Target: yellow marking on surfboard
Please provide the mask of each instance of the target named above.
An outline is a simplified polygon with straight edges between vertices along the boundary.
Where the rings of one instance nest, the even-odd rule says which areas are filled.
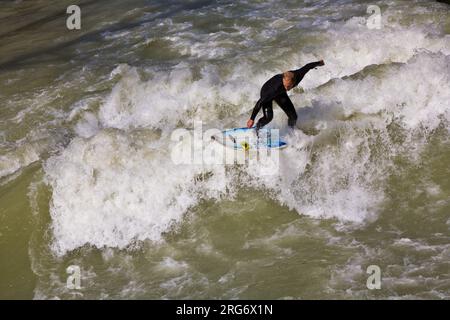
[[[250,148],[250,144],[247,142],[245,141],[241,143],[242,148],[246,151],[248,151]]]

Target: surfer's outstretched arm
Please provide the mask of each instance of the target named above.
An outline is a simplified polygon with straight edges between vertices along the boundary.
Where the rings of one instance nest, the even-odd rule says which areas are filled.
[[[324,61],[322,60],[318,61],[309,63],[298,69],[293,71],[294,73],[301,74],[305,74],[312,69],[318,67],[318,66],[322,66],[324,65]]]
[[[309,63],[298,69],[292,71],[294,74],[294,86],[297,86],[300,81],[302,80],[306,73],[310,71],[310,70],[319,66],[323,66],[324,65],[324,61],[322,60],[318,61]]]

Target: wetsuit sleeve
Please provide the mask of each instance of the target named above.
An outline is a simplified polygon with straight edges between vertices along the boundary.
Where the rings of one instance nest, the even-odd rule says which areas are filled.
[[[279,91],[282,85],[282,76],[280,75],[276,75],[267,81],[263,86],[261,90],[260,97],[254,108],[250,119],[254,120],[257,115],[259,111],[265,103],[271,102],[279,93]]]
[[[293,70],[294,76],[295,81],[294,86],[297,86],[300,81],[302,80],[306,73],[312,69],[317,67],[321,65],[321,62],[319,61],[315,62],[312,62],[307,64],[301,68],[296,70]]]
[[[261,93],[261,97],[257,102],[252,112],[250,119],[255,120],[255,118],[260,110],[263,104],[270,101],[274,99],[275,95],[274,92],[271,91],[274,91],[269,89],[262,92]]]
[[[261,102],[262,98],[260,98],[257,102],[253,110],[250,118],[251,120],[255,120],[256,116],[260,110],[262,105]]]

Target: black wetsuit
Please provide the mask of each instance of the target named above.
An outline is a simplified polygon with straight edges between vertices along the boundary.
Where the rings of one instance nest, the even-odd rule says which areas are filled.
[[[257,127],[258,129],[269,123],[273,117],[272,101],[274,100],[288,116],[288,124],[291,128],[295,126],[297,119],[297,113],[291,101],[288,96],[285,88],[283,84],[283,74],[277,74],[266,82],[261,89],[260,98],[256,104],[251,115],[251,119],[254,120],[260,109],[263,108],[263,116],[258,120]],[[321,62],[313,62],[307,64],[301,68],[296,70],[291,70],[294,75],[294,83],[293,87],[297,86],[307,72],[316,67],[321,65]]]

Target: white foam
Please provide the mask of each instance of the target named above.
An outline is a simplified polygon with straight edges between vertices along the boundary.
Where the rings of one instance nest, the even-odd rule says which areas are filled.
[[[75,129],[75,130],[79,137],[88,138],[94,136],[99,130],[98,117],[97,119],[96,115],[90,112],[87,112],[83,114],[83,118],[76,124]]]
[[[313,138],[298,132],[287,138],[291,147],[282,151],[278,170],[275,176],[261,174],[266,169],[259,163],[251,161],[245,171],[250,177],[248,185],[265,190],[276,200],[302,214],[361,223],[376,216],[377,206],[384,199],[383,182],[389,174],[392,157],[406,149],[392,143],[386,126],[394,120],[410,133],[424,127],[432,131],[444,119],[449,120],[450,81],[448,36],[440,34],[438,30],[415,25],[405,26],[388,21],[381,30],[370,30],[358,17],[334,23],[329,21],[321,26],[314,47],[301,50],[296,46],[271,49],[269,56],[260,46],[267,36],[277,37],[298,25],[294,14],[288,18],[278,18],[267,26],[274,29],[273,33],[239,24],[229,38],[239,38],[239,45],[233,49],[222,33],[196,34],[191,23],[175,24],[168,18],[158,27],[171,29],[166,38],[173,49],[188,55],[184,61],[167,70],[151,66],[146,69],[120,65],[110,73],[110,79],[118,81],[100,108],[97,118],[86,112],[75,128],[78,135],[89,139],[76,139],[59,156],[51,158],[46,165],[47,176],[53,189],[52,214],[56,251],[62,253],[88,243],[98,247],[109,246],[125,247],[134,240],[161,240],[162,234],[190,208],[204,198],[218,198],[228,189],[236,188],[225,169],[194,166],[175,166],[169,159],[170,133],[179,126],[189,127],[195,119],[223,125],[222,119],[234,126],[244,123],[259,95],[260,86],[272,75],[324,57],[326,66],[310,72],[300,84],[307,89],[305,94],[290,94],[295,106],[309,106],[299,110],[299,126],[317,129],[321,133]],[[133,128],[158,129],[162,136],[155,140],[136,139]],[[285,115],[275,106],[275,118],[271,126],[285,128]],[[421,149],[411,133],[407,146],[418,155]],[[211,172],[210,178],[198,185],[195,176]],[[374,145],[376,139],[385,152],[377,155]],[[350,115],[358,115],[358,119],[343,121]],[[244,45],[251,45],[252,52],[245,51]],[[357,73],[354,77],[343,77]]]
[[[28,144],[23,144],[25,145],[19,146],[14,151],[0,156],[0,177],[3,177],[12,174],[21,169],[29,165],[34,162],[39,160],[39,153],[33,146]]]
[[[136,240],[149,239],[155,241],[161,240],[162,233],[182,218],[183,214],[203,197],[212,198],[226,192],[227,184],[222,167],[205,168],[193,165],[175,165],[169,160],[170,144],[155,149],[144,141],[118,132],[102,131],[90,139],[77,138],[59,155],[49,159],[45,165],[46,177],[53,190],[51,209],[52,223],[54,238],[53,250],[60,255],[87,243],[97,247],[109,246],[123,248]],[[194,178],[206,170],[216,170],[209,179],[199,180]]]
[[[238,91],[238,87],[244,82],[229,84],[219,77],[217,68],[211,65],[207,65],[200,69],[201,76],[199,80],[194,79],[193,71],[185,64],[179,64],[170,72],[157,72],[151,80],[142,82],[135,68],[122,69],[122,78],[116,85],[106,102],[101,108],[99,114],[100,123],[104,126],[124,129],[144,126],[156,128],[173,128],[180,120],[188,124],[192,121],[193,117],[200,119],[217,119],[219,112],[218,108],[226,108],[222,106],[216,107],[218,103],[232,103],[238,101],[248,90]],[[220,88],[225,89],[221,94]]]
[[[450,121],[450,109],[447,101],[450,101],[450,88],[446,84],[450,83],[450,57],[440,53],[430,53],[424,52],[414,56],[404,64],[388,65],[357,78],[338,79],[324,86],[306,93],[306,102],[312,104],[303,115],[303,109],[299,109],[300,125],[320,129],[321,133],[314,139],[298,133],[289,137],[288,142],[297,148],[291,148],[282,153],[281,164],[278,177],[260,177],[257,171],[247,171],[254,175],[255,185],[262,185],[275,192],[275,196],[280,202],[301,213],[316,217],[337,218],[343,221],[363,222],[376,217],[377,207],[383,200],[383,180],[388,176],[393,157],[402,152],[419,156],[426,140],[418,140],[415,131],[426,129],[422,136],[436,128],[444,121]],[[393,120],[404,128],[405,140],[401,145],[394,142],[388,132],[388,126]],[[352,121],[341,121],[340,119],[355,114],[366,115]],[[338,143],[330,143],[331,135],[339,135]],[[315,143],[310,147],[301,147],[306,142]],[[315,153],[315,160],[311,163],[311,152]],[[383,152],[376,152],[376,148],[383,148]],[[293,96],[294,101],[303,97]],[[277,126],[284,125],[278,121]],[[285,116],[279,111],[281,117]]]
[[[164,272],[177,273],[182,272],[189,268],[188,264],[186,262],[182,261],[177,261],[170,257],[165,257],[156,267],[156,271]]]
[[[308,77],[308,81],[302,85],[306,88],[312,88],[324,83],[333,78],[340,78],[357,72],[368,66],[375,64],[382,64],[396,62],[405,62],[415,54],[418,49],[425,48],[433,52],[442,52],[446,54],[450,54],[450,43],[447,36],[439,37],[430,36],[427,30],[412,26],[404,28],[396,24],[392,25],[386,25],[380,30],[367,28],[365,22],[361,22],[361,17],[356,17],[349,20],[341,26],[335,25],[327,30],[327,39],[317,50],[317,54],[325,59],[327,67],[318,69],[314,77]],[[305,56],[302,60],[306,58],[313,60],[313,56]]]
[[[414,56],[404,64],[389,67],[359,79],[337,79],[332,83],[315,91],[305,94],[309,102],[315,99],[326,105],[332,106],[338,101],[342,107],[345,115],[349,116],[357,112],[368,114],[375,114],[382,111],[391,113],[411,130],[422,124],[431,130],[437,127],[441,121],[441,116],[450,119],[448,100],[450,102],[450,89],[448,85],[450,81],[450,55],[445,55],[441,53],[436,54],[423,52]]]

